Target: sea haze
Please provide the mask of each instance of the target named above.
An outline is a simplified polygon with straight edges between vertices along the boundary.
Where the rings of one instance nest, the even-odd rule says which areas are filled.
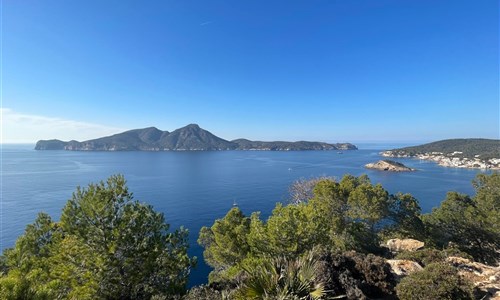
[[[2,145],[2,164],[1,249],[12,247],[17,237],[22,234],[26,225],[34,221],[38,212],[47,212],[57,220],[62,208],[77,186],[85,186],[89,183],[105,179],[111,175],[119,173],[124,175],[136,199],[153,205],[155,209],[164,213],[167,221],[175,229],[182,225],[190,230],[190,254],[199,257],[198,267],[191,274],[190,285],[204,283],[210,270],[203,262],[202,249],[195,243],[201,226],[210,226],[215,219],[223,217],[235,201],[247,216],[254,211],[261,211],[263,217],[267,218],[277,202],[287,202],[288,186],[297,179],[325,175],[339,178],[345,174],[359,175],[367,174],[374,183],[380,183],[391,193],[401,192],[410,193],[418,199],[424,212],[428,212],[445,198],[446,192],[451,190],[473,195],[471,181],[480,170],[445,168],[430,162],[408,159],[396,159],[417,171],[405,173],[388,173],[364,169],[364,164],[381,159],[377,150],[329,151],[226,151],[112,152],[32,151],[34,145]]]

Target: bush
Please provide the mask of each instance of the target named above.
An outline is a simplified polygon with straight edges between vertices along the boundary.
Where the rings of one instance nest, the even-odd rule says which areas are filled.
[[[217,290],[210,286],[206,285],[200,285],[202,286],[197,286],[190,289],[186,295],[181,299],[183,300],[221,300],[228,299],[225,292]]]
[[[473,294],[473,289],[472,284],[459,276],[457,270],[451,266],[445,263],[431,263],[425,267],[422,271],[416,272],[402,279],[399,285],[396,286],[397,295],[401,300],[440,299],[474,299]]]
[[[242,283],[236,294],[236,299],[310,299],[308,300],[321,299],[326,293],[321,275],[321,264],[313,250],[305,255],[294,259],[290,259],[283,257],[274,257],[264,261],[260,264],[245,269],[246,277]]]
[[[395,287],[396,281],[390,271],[390,267],[383,258],[371,254],[367,255],[362,254],[352,251],[341,254],[334,254],[328,253],[323,255],[321,259],[323,265],[320,273],[324,278],[319,279],[325,282],[325,290],[327,290],[329,295],[346,295],[347,299],[391,298],[395,293]]]

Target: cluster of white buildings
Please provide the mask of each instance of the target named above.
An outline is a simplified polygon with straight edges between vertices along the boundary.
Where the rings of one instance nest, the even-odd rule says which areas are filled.
[[[380,154],[386,157],[411,157],[426,160],[436,161],[439,165],[447,167],[465,168],[469,168],[488,169],[500,170],[500,158],[494,158],[487,160],[481,160],[477,154],[474,158],[470,158],[456,157],[455,155],[463,153],[456,151],[449,154],[444,154],[440,152],[435,152],[412,155],[390,151],[385,151]]]

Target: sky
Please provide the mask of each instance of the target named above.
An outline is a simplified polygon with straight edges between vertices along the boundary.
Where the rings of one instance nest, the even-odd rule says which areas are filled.
[[[499,90],[499,4],[497,0],[366,0],[264,1],[174,0],[164,1],[90,0],[80,1],[48,0],[2,0],[1,121],[1,143],[33,143],[40,139],[85,140],[117,133],[125,130],[152,126],[170,131],[194,122],[220,137],[230,140],[242,137],[255,140],[310,140],[330,142],[427,142],[443,139],[474,137],[499,138],[500,123]]]

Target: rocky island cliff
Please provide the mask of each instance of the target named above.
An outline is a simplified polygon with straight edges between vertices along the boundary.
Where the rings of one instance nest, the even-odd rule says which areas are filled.
[[[74,140],[67,142],[54,139],[52,140],[41,140],[36,143],[35,150],[60,150],[83,151],[198,151],[221,150],[256,150],[279,151],[316,150],[357,150],[356,146],[349,143],[339,143],[333,144],[318,142],[310,142],[306,141],[290,142],[280,141],[272,142],[252,141],[245,139],[238,139],[231,141],[226,140],[216,136],[210,132],[201,128],[195,124],[191,124],[170,132],[160,130],[154,127],[140,129],[136,129],[105,137],[79,142]]]
[[[385,157],[407,157],[433,161],[442,166],[448,167],[485,169],[500,170],[500,140],[486,139],[452,139],[448,140],[444,140],[417,146],[389,150],[379,153]]]

